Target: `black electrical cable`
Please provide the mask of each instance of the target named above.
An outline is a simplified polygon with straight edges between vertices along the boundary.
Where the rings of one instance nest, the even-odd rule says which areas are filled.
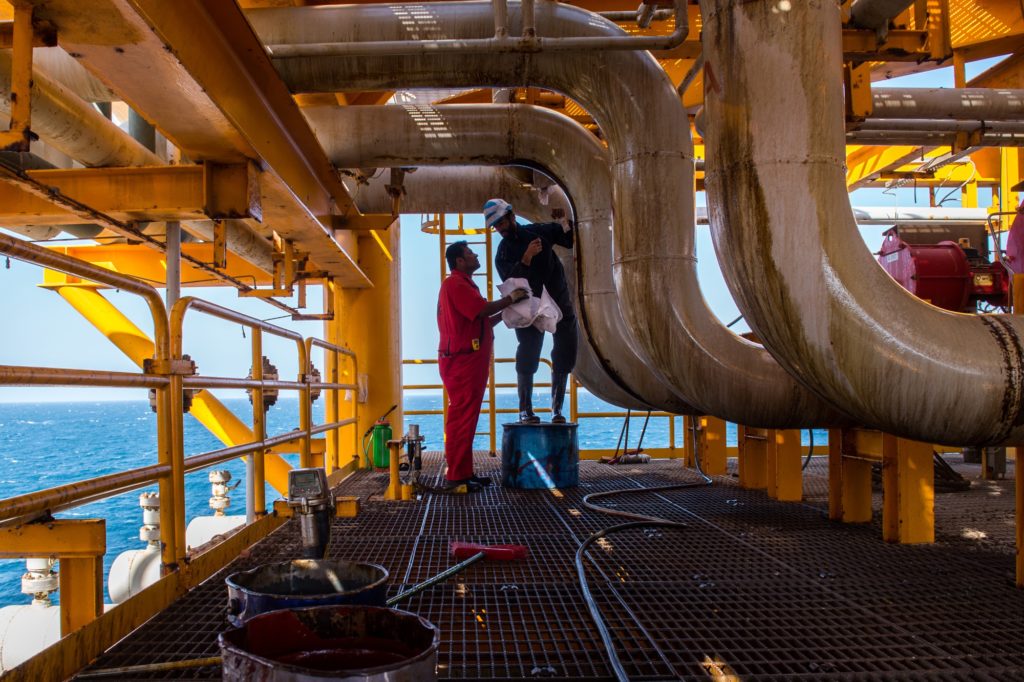
[[[642,450],[642,444],[651,415],[651,411],[649,409],[646,414],[645,419],[636,449],[638,453]]]
[[[813,455],[815,445],[814,440],[814,432],[813,428],[808,430],[809,436],[809,448],[801,470],[805,470],[809,464]]]
[[[612,464],[618,459],[620,447],[623,441],[623,436],[625,433],[626,443],[626,449],[628,449],[628,427],[630,416],[630,409],[627,408],[627,414],[623,426],[620,430],[620,434],[616,446],[614,455],[612,459]]]
[[[688,483],[646,488],[633,488],[593,493],[585,496],[582,501],[584,507],[597,512],[628,518],[633,520],[603,529],[594,533],[582,542],[575,555],[575,562],[578,578],[585,602],[602,639],[615,677],[620,682],[628,682],[629,678],[615,650],[614,641],[589,588],[583,560],[586,550],[596,541],[615,532],[632,528],[649,527],[686,528],[687,524],[667,520],[626,511],[609,509],[594,504],[589,500],[623,494],[654,493],[691,488],[704,487],[712,484],[713,480],[703,471],[697,446],[697,429],[693,434],[694,443],[695,467],[703,479],[703,483]]]

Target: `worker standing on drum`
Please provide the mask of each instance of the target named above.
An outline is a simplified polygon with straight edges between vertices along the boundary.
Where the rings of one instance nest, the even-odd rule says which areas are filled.
[[[552,218],[558,222],[518,225],[511,205],[498,197],[485,202],[484,209],[486,226],[495,229],[502,237],[495,259],[495,266],[502,281],[517,276],[528,280],[533,296],[540,297],[544,288],[563,314],[553,333],[552,364],[552,390],[551,395],[552,423],[565,423],[563,408],[567,380],[575,365],[577,349],[577,322],[563,267],[552,247],[556,245],[573,249],[574,240],[571,225],[560,210],[552,211]],[[515,329],[519,344],[516,355],[516,365],[520,423],[539,423],[539,419],[533,412],[532,402],[533,380],[538,367],[544,332],[534,326]]]
[[[529,296],[525,289],[517,289],[501,299],[488,303],[471,277],[480,266],[478,257],[469,247],[466,241],[457,241],[448,246],[445,254],[450,273],[441,286],[437,310],[437,318],[440,335],[439,356],[440,375],[449,400],[445,429],[446,485],[451,489],[465,484],[473,492],[492,482],[486,477],[477,477],[473,471],[472,447],[488,377],[493,345],[493,327],[500,319],[499,313],[510,305]]]

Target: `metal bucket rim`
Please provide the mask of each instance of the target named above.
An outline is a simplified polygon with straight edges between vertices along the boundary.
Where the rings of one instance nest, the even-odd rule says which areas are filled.
[[[242,649],[225,639],[226,635],[244,629],[252,620],[282,611],[301,612],[325,609],[390,611],[399,616],[406,616],[414,618],[427,627],[433,634],[432,643],[423,652],[402,661],[400,665],[405,666],[421,662],[436,654],[439,648],[441,633],[437,625],[417,614],[395,608],[372,606],[342,605],[324,605],[320,606],[278,609],[259,614],[250,619],[242,627],[234,627],[218,635],[218,644],[222,651],[226,650],[264,665],[296,674],[303,674],[316,677],[318,673],[325,673],[324,677],[338,671],[319,671],[304,667],[279,662]],[[372,675],[393,670],[398,664],[375,666],[377,667],[344,670],[345,675]]]
[[[389,571],[381,565],[373,563],[340,559],[336,560],[304,559],[262,564],[246,571],[238,571],[225,578],[225,582],[230,590],[236,590],[248,596],[284,598],[305,601],[320,600],[341,595],[356,595],[373,590],[385,584],[390,576]],[[239,584],[235,581],[236,576],[252,575],[271,566],[280,566],[293,565],[302,562],[314,562],[335,565],[358,565],[377,569],[381,575],[380,579],[356,589],[342,592],[328,592],[317,594],[310,594],[299,595],[259,591]]]

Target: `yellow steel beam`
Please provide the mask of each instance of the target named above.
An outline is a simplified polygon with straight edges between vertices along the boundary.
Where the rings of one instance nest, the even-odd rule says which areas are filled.
[[[248,164],[203,164],[193,165],[150,167],[54,169],[26,171],[29,177],[50,187],[61,194],[121,221],[171,221],[261,217],[259,191],[254,169]],[[43,224],[55,225],[81,223],[80,217],[11,182],[0,182],[0,223],[8,225]]]
[[[854,148],[847,155],[847,183],[848,191],[852,191],[866,185],[880,173],[905,164],[909,160],[921,157],[923,151],[922,147],[908,146],[895,146],[887,147],[863,146]]]
[[[56,292],[141,368],[146,359],[153,357],[153,344],[150,338],[96,290],[78,286],[54,286]],[[208,391],[203,390],[194,395],[190,414],[228,447],[253,441],[252,430]],[[279,456],[269,454],[265,457],[266,481],[282,494],[287,493],[287,474],[291,466]]]
[[[264,169],[259,178],[265,221],[313,258],[319,269],[328,271],[346,286],[365,287],[370,283],[330,230],[320,223],[319,217],[352,212],[352,201],[301,113],[235,2],[208,3],[196,0],[168,3],[161,0],[84,0],[72,3],[51,3],[46,0],[32,0],[39,14],[57,27],[62,46],[106,82],[191,159],[233,164],[259,158]],[[103,31],[96,31],[96,13],[103,15]]]
[[[890,30],[881,41],[875,31],[867,29],[843,29],[843,44],[844,60],[857,62],[874,61],[898,61],[919,62],[932,56],[928,48],[929,36],[928,31],[910,30]]]
[[[241,551],[279,527],[285,521],[274,515],[267,515],[201,554],[193,557],[188,564],[164,577],[135,596],[100,616],[83,627],[65,635],[60,641],[5,674],[4,682],[36,682],[40,680],[61,680],[69,678],[104,651],[189,590],[205,580],[236,558]]]
[[[709,416],[700,417],[701,428],[699,440],[701,461],[704,472],[709,475],[724,475],[727,471],[726,422],[720,418]]]
[[[41,523],[33,523],[20,526],[0,529],[0,558],[7,559],[31,557],[48,557],[56,559],[88,559],[105,554],[106,550],[105,520],[100,519],[62,519]]]
[[[103,611],[103,556],[106,551],[106,536],[105,519],[61,519],[42,523],[28,524],[16,527],[0,529],[0,558],[48,557],[59,560],[60,615],[61,633],[65,635],[95,620]]]
[[[142,245],[114,244],[108,245],[68,247],[57,247],[53,249],[73,257],[124,274],[152,282],[163,283],[166,277],[166,258],[164,254]],[[236,278],[242,278],[253,286],[269,284],[272,280],[268,273],[252,265],[234,253],[228,251],[224,272]],[[181,271],[181,286],[197,285],[206,287],[228,285],[225,281],[211,278],[209,272],[197,269],[184,262]],[[215,245],[208,243],[186,243],[181,245],[182,252],[204,262],[212,262]],[[46,285],[53,286],[64,283],[73,284],[75,279],[62,274],[47,270]],[[88,286],[96,287],[89,282]]]
[[[53,47],[57,46],[57,35],[52,25],[37,22],[32,27],[34,31],[32,47]],[[13,49],[14,20],[0,20],[0,49]]]
[[[802,499],[801,440],[801,430],[768,430],[766,454],[767,454],[767,494],[775,500],[797,502]]]

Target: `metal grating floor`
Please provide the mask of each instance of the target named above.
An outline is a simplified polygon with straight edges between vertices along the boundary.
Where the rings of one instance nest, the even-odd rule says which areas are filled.
[[[1024,678],[1024,592],[1013,587],[1013,464],[1006,481],[974,482],[971,491],[936,495],[937,543],[923,547],[883,544],[878,523],[856,526],[833,524],[826,519],[827,462],[816,457],[805,473],[806,503],[775,503],[762,492],[740,490],[732,473],[717,478],[715,486],[665,493],[641,493],[602,501],[607,507],[644,513],[688,524],[686,529],[636,529],[612,535],[593,546],[587,571],[590,585],[632,680],[711,679],[714,672],[732,672],[744,680],[1002,680]],[[413,597],[401,607],[431,619],[443,632],[438,671],[441,679],[611,679],[610,666],[578,586],[573,559],[576,548],[591,532],[616,523],[615,518],[583,509],[582,496],[596,491],[697,481],[678,461],[656,461],[646,465],[612,467],[593,462],[581,463],[581,487],[564,491],[517,491],[494,486],[471,497],[434,495],[414,503],[385,502],[378,497],[387,482],[384,474],[363,471],[341,485],[339,492],[362,497],[363,510],[357,519],[335,521],[330,556],[380,562],[391,572],[391,594],[451,566],[446,544],[452,539],[494,544],[528,544],[530,557],[519,563],[482,562],[447,583]],[[225,575],[262,563],[292,558],[297,547],[297,530],[289,523],[107,652],[93,667],[102,668],[217,655],[216,636],[224,627]],[[133,679],[220,679],[217,667],[137,677]],[[479,454],[477,472],[498,476],[499,461]],[[427,463],[436,472],[441,456],[428,452]],[[950,463],[970,476],[971,467],[951,457]]]

